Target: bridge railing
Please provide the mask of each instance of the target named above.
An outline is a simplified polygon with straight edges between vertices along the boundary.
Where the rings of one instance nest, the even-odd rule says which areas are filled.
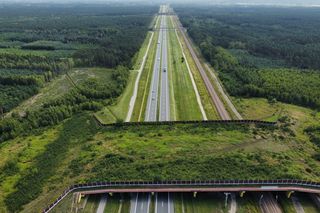
[[[142,188],[147,186],[152,187],[165,187],[169,186],[173,187],[186,186],[208,186],[212,187],[231,186],[253,186],[258,185],[264,186],[268,185],[273,186],[295,186],[309,188],[320,189],[320,182],[316,182],[307,180],[283,179],[278,180],[209,180],[205,181],[195,180],[179,180],[157,181],[110,181],[102,182],[86,183],[76,184],[72,185],[68,188],[51,204],[45,209],[42,211],[45,213],[49,212],[65,198],[69,194],[74,191],[86,189],[92,189],[106,187],[131,187],[133,186]]]

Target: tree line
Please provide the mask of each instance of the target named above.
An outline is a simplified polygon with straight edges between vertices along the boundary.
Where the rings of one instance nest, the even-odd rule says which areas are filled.
[[[320,47],[316,41],[320,36],[319,23],[316,21],[320,16],[313,11],[305,10],[299,10],[299,19],[296,19],[297,14],[292,14],[289,9],[266,9],[266,14],[262,15],[247,9],[239,8],[228,9],[222,8],[199,8],[203,13],[196,13],[185,9],[180,11],[183,25],[187,27],[188,32],[194,41],[199,47],[203,55],[218,72],[220,77],[229,93],[234,96],[253,97],[264,97],[270,99],[274,99],[289,103],[310,107],[316,109],[320,109],[320,93],[318,88],[320,88]],[[235,10],[239,12],[235,14],[230,12]],[[307,11],[311,12],[312,15],[307,15]],[[287,23],[289,19],[292,19],[291,23]],[[306,25],[300,26],[303,23],[309,23]],[[299,27],[298,29],[293,27],[294,25]]]
[[[100,110],[104,105],[105,100],[109,100],[110,103],[122,93],[128,80],[129,74],[129,69],[123,66],[118,66],[112,74],[112,80],[116,83],[112,84],[100,83],[96,80],[90,79],[86,80],[77,87],[61,97],[51,101],[46,102],[39,110],[27,111],[23,117],[15,113],[9,118],[3,119],[0,123],[0,142],[10,139],[34,129],[54,125],[60,122],[76,113],[87,110],[92,111]]]

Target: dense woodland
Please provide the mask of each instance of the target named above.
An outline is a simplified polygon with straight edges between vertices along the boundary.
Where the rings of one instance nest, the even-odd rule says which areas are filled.
[[[64,6],[54,5],[47,7],[43,5],[23,6],[13,5],[0,7],[0,75],[5,77],[0,78],[0,112],[8,112],[24,100],[36,94],[44,83],[49,81],[56,76],[69,70],[75,66],[87,67],[96,66],[115,68],[120,65],[130,68],[134,54],[138,51],[144,39],[153,15],[157,11],[156,7],[121,6],[97,5]]]
[[[154,13],[158,7],[115,6],[111,7],[107,5],[101,6],[78,6],[62,7],[55,5],[51,7],[38,5],[34,7],[6,6],[0,9],[0,113],[6,113],[18,105],[24,100],[38,93],[41,87],[58,75],[63,74],[74,67],[87,67],[96,66],[112,68],[112,83],[108,82],[102,83],[92,79],[84,81],[70,92],[60,98],[47,102],[38,110],[28,110],[25,115],[14,114],[0,121],[0,141],[4,141],[29,132],[40,127],[50,126],[70,117],[75,113],[85,110],[91,110],[95,111],[101,109],[103,105],[112,103],[122,92],[126,85],[134,54],[138,51],[145,37]]]
[[[229,93],[236,96],[253,97],[265,97],[271,100],[278,100],[318,109],[320,109],[320,25],[320,8],[274,8],[262,7],[210,8],[177,8],[176,10],[180,16],[182,23],[187,29],[193,40],[200,49],[203,55],[215,68]]]

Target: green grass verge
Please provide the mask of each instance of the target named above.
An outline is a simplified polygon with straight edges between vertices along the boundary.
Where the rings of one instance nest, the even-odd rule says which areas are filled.
[[[186,64],[186,61],[182,61],[183,56],[181,47],[176,36],[175,30],[168,31],[169,39],[169,64],[171,68],[170,70],[172,73],[171,83],[174,95],[174,101],[175,105],[173,106],[176,116],[176,120],[202,120],[202,116],[196,97],[193,87]],[[169,28],[174,28],[170,18],[168,18]]]
[[[319,211],[319,207],[318,209],[316,205],[313,201],[309,196],[310,195],[299,193],[298,192],[297,196],[303,208],[306,213],[318,213]]]
[[[109,195],[107,199],[107,203],[105,208],[104,213],[118,213],[120,206],[121,197],[120,194],[114,194],[111,196]]]
[[[146,108],[148,95],[149,95],[149,90],[150,88],[153,69],[153,66],[155,58],[157,43],[159,32],[155,31],[154,34],[152,41],[146,61],[144,68],[142,71],[138,88],[138,92],[133,112],[132,116],[131,121],[144,121],[144,116]]]
[[[219,193],[198,193],[195,198],[192,193],[184,193],[182,198],[180,199],[183,199],[184,212],[197,213],[205,213],[209,212],[222,213],[227,213],[227,208],[224,207],[224,195]],[[180,209],[178,212],[182,212]]]
[[[279,203],[281,207],[285,213],[296,213],[296,211],[293,204],[292,199],[287,197],[285,193],[281,193],[277,195],[279,196],[278,199]]]
[[[90,195],[87,200],[85,207],[81,212],[84,213],[92,213],[96,212],[97,209],[100,201],[101,197],[100,195]]]
[[[96,117],[103,123],[107,124],[117,122],[115,121],[120,120],[124,121],[126,118],[129,108],[130,101],[132,96],[135,84],[136,79],[138,75],[137,69],[138,71],[143,61],[143,58],[147,49],[148,44],[152,33],[150,32],[149,31],[144,42],[140,49],[136,54],[133,59],[134,64],[133,68],[134,69],[130,71],[130,76],[126,87],[123,93],[115,102],[115,103],[110,106],[106,106],[100,111],[96,113],[95,114]]]
[[[236,199],[237,203],[237,213],[260,213],[261,211],[257,198],[258,194],[255,194],[248,192],[246,193],[245,193],[243,197],[236,196],[238,197]]]
[[[183,47],[183,50],[186,56],[186,59],[188,62],[194,78],[195,82],[196,83],[201,100],[202,103],[208,119],[218,119],[220,118],[217,112],[214,104],[211,99],[210,95],[206,87],[199,71],[198,70],[196,65],[188,49],[180,32],[178,30],[178,35],[180,40]]]
[[[148,32],[146,37],[140,49],[135,55],[132,60],[134,65],[133,66],[133,70],[137,70],[140,69],[141,65],[143,61],[143,56],[144,56],[147,49],[148,44],[151,36],[153,34],[150,32]]]
[[[95,113],[95,115],[101,122],[106,124],[110,123],[114,123],[118,120],[120,120],[124,121],[126,118],[128,111],[131,98],[133,93],[135,81],[138,73],[135,71],[131,71],[127,85],[124,91],[121,96],[118,97],[114,104],[105,107],[101,110]]]

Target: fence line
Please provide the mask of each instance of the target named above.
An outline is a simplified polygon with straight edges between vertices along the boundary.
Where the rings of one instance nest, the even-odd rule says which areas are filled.
[[[72,185],[67,189],[51,204],[47,208],[43,210],[43,213],[48,213],[66,197],[70,193],[77,190],[86,189],[91,189],[103,187],[129,187],[127,186],[134,187],[132,186],[138,187],[155,186],[153,187],[166,186],[212,186],[210,187],[219,186],[240,186],[261,185],[280,186],[278,185],[287,186],[298,186],[306,188],[320,189],[320,182],[317,182],[306,180],[282,179],[284,180],[211,180],[207,181],[187,180],[181,180],[159,181],[112,181],[102,182],[88,183],[78,184]]]
[[[234,124],[238,125],[243,124],[251,124],[269,126],[274,126],[278,123],[277,122],[273,122],[256,120],[199,120],[179,121],[165,121],[145,122],[120,122],[107,124],[101,123],[101,122],[95,115],[94,118],[99,124],[99,125],[108,127],[109,126],[150,126],[165,125],[186,124]]]

